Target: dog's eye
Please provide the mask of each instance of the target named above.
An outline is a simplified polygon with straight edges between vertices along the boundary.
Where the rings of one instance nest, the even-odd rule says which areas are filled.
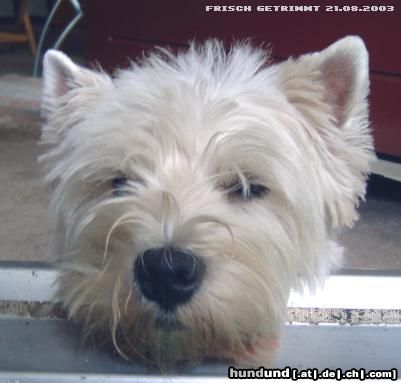
[[[124,176],[117,176],[119,177],[115,177],[112,181],[112,185],[113,193],[115,196],[121,196],[125,194],[124,188],[127,184],[128,179]]]
[[[264,197],[268,193],[269,189],[263,185],[253,182],[249,182],[244,185],[240,180],[236,180],[236,181],[227,186],[226,185],[226,189],[230,198],[236,200],[242,200],[246,201],[254,199],[258,199]]]

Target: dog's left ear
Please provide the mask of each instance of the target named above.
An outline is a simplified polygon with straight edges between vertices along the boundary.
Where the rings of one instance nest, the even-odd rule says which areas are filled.
[[[290,59],[279,65],[280,71],[280,81],[289,101],[302,110],[309,107],[312,102],[324,102],[318,107],[326,106],[330,111],[338,127],[344,126],[350,118],[366,119],[368,107],[367,98],[369,91],[369,70],[368,53],[362,39],[356,36],[348,36],[336,42],[327,48],[319,52],[304,55],[296,59]]]
[[[284,92],[288,100],[303,116],[308,134],[312,139],[310,145],[315,145],[322,164],[319,168],[322,185],[324,191],[328,223],[332,228],[344,225],[350,226],[357,217],[356,208],[359,198],[364,198],[366,177],[369,172],[369,160],[373,158],[373,145],[368,126],[368,114],[369,72],[368,53],[362,39],[356,36],[349,36],[338,41],[322,51],[301,56],[278,65],[280,89]]]

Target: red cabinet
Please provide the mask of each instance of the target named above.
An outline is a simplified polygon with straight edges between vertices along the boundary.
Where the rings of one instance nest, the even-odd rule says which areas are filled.
[[[345,35],[356,34],[363,38],[369,50],[372,86],[370,99],[372,125],[374,133],[376,149],[380,153],[401,157],[401,6],[394,0],[385,3],[376,1],[332,2],[315,1],[314,10],[295,11],[273,8],[286,2],[259,2],[252,0],[244,2],[233,1],[229,3],[251,6],[252,10],[243,12],[205,11],[208,5],[228,5],[228,1],[154,0],[89,0],[87,12],[88,24],[88,39],[87,50],[89,62],[96,61],[110,71],[118,67],[125,67],[131,58],[139,57],[143,52],[157,45],[176,47],[185,46],[190,39],[202,40],[211,37],[222,39],[228,44],[235,39],[251,38],[257,44],[272,45],[275,58],[284,59],[289,56],[322,49]],[[270,11],[258,11],[257,6],[268,3]]]

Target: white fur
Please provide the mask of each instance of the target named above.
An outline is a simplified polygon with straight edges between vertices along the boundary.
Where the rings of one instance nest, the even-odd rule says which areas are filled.
[[[205,357],[217,357],[252,364],[267,363],[272,345],[286,314],[286,304],[290,289],[321,283],[329,270],[341,258],[342,249],[334,242],[337,229],[355,222],[357,201],[364,197],[365,181],[373,154],[367,119],[368,55],[362,40],[357,37],[346,37],[319,53],[309,54],[275,65],[268,65],[268,54],[245,43],[235,45],[228,53],[219,42],[213,40],[201,45],[192,44],[188,50],[175,56],[165,51],[150,55],[112,79],[105,74],[78,67],[62,53],[49,50],[44,61],[43,113],[47,120],[43,129],[42,142],[46,149],[40,160],[45,171],[45,182],[52,187],[51,209],[59,226],[54,251],[63,257],[63,272],[59,282],[59,298],[74,320],[83,324],[87,334],[108,332],[119,352],[131,358],[137,357],[160,366],[183,361],[195,362]],[[179,307],[176,317],[183,327],[179,329],[160,329],[154,324],[161,312],[155,304],[144,299],[133,280],[133,262],[146,248],[169,245],[190,250],[206,262],[206,276],[199,290],[189,302]],[[231,201],[223,187],[234,175],[245,181],[250,176],[270,190],[264,198],[246,201]],[[111,180],[120,174],[129,177],[129,193],[120,197],[112,195]]]

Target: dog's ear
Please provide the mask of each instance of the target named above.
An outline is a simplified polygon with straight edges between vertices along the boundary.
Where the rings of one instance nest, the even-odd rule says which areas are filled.
[[[329,108],[336,125],[341,128],[351,119],[366,120],[368,107],[367,98],[369,91],[369,72],[368,53],[362,39],[356,36],[348,36],[336,42],[327,48],[319,52],[303,55],[296,59],[290,59],[279,65],[281,86],[290,102],[302,110],[310,107],[313,102],[320,108],[325,106]]]
[[[359,198],[364,198],[366,177],[369,172],[369,160],[373,158],[373,145],[368,126],[368,110],[369,76],[368,53],[362,40],[355,36],[349,36],[338,41],[322,51],[301,56],[278,65],[280,87],[289,101],[303,116],[305,128],[311,138],[311,145],[315,145],[321,162],[319,171],[325,196],[328,223],[333,227],[345,225],[350,226],[357,217],[356,208]]]
[[[312,67],[316,67],[320,73],[320,79],[323,85],[324,91],[324,101],[331,106],[333,113],[339,127],[341,127],[353,118],[366,119],[368,106],[367,99],[369,91],[369,62],[368,53],[363,41],[359,37],[353,36],[349,36],[338,41],[319,53],[313,54],[310,58]]]
[[[43,64],[43,82],[42,105],[42,115],[46,118],[50,118],[53,112],[62,106],[64,106],[71,102],[76,101],[77,106],[85,107],[89,106],[98,100],[104,92],[106,88],[112,84],[110,77],[102,72],[97,72],[78,66],[67,56],[60,51],[50,50],[45,53]]]

